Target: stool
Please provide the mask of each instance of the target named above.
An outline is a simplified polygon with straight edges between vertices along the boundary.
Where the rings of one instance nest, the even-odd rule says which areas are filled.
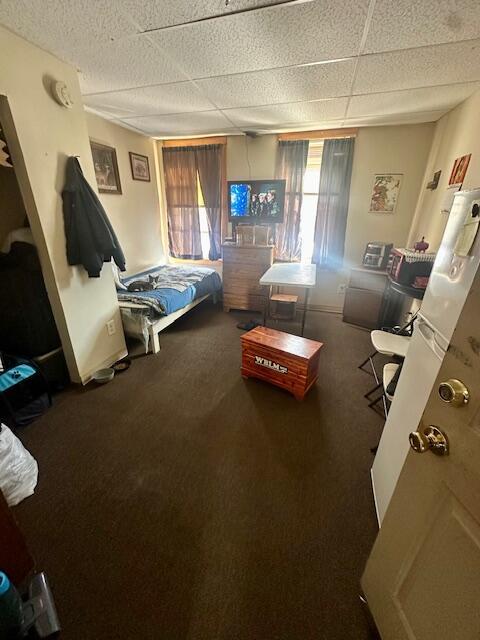
[[[271,317],[280,320],[291,320],[295,319],[296,313],[296,305],[298,301],[298,295],[293,295],[276,293],[271,295],[270,300],[270,306],[269,308]]]

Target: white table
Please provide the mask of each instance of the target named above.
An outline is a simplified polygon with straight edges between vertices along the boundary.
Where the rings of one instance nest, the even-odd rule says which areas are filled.
[[[305,298],[301,334],[303,337],[309,293],[309,290],[315,287],[316,283],[316,265],[312,264],[286,263],[275,263],[266,271],[259,281],[259,284],[263,286],[280,286],[297,287],[305,289]],[[264,315],[264,325],[265,323],[265,313]]]

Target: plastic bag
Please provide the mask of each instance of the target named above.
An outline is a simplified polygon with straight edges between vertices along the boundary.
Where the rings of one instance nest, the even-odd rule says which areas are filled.
[[[38,473],[38,466],[36,461],[32,456],[24,447],[21,442],[6,425],[0,424],[0,488],[9,506],[14,506],[33,493],[37,483]]]

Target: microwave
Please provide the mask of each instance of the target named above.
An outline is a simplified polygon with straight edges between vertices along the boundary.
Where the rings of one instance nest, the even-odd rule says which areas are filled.
[[[363,258],[362,265],[367,268],[378,269],[386,269],[391,251],[393,247],[393,243],[378,242],[374,241],[367,244]]]

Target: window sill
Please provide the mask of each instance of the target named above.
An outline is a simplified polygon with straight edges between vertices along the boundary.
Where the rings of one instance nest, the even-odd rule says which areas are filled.
[[[204,259],[200,260],[182,259],[178,259],[171,256],[168,256],[169,263],[174,264],[192,264],[200,266],[209,266],[213,268],[216,266],[219,266],[223,264],[223,261],[221,259],[215,260],[206,260]]]

